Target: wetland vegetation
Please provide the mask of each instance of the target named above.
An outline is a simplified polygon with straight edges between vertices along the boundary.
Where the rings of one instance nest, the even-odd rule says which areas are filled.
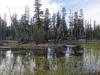
[[[15,48],[17,49],[0,49],[0,75],[99,75],[100,69],[100,47],[96,48],[94,46],[96,45],[89,45],[89,43],[87,47],[87,45],[83,45],[75,47],[70,46],[58,47],[52,47],[37,49],[19,49]],[[74,50],[77,49],[77,51]]]

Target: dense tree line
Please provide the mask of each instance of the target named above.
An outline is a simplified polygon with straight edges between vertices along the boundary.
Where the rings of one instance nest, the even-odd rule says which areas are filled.
[[[35,0],[35,5],[34,3],[35,8],[34,15],[30,20],[29,8],[27,7],[25,8],[25,12],[18,21],[17,16],[17,14],[15,14],[12,16],[11,17],[11,25],[9,26],[7,26],[7,23],[5,19],[2,19],[0,16],[0,40],[15,40],[22,43],[35,42],[36,44],[41,43],[45,43],[51,41],[55,43],[57,43],[64,40],[77,40],[82,39],[91,40],[95,40],[93,39],[99,40],[100,38],[100,25],[96,24],[96,21],[94,21],[94,25],[92,26],[91,22],[84,22],[83,11],[84,10],[80,9],[80,14],[77,12],[76,12],[73,14],[70,13],[69,19],[69,23],[70,24],[66,24],[66,9],[63,7],[61,11],[59,11],[56,13],[55,13],[51,16],[49,12],[49,10],[48,8],[44,11],[41,10],[41,4],[40,0]],[[68,26],[69,25],[69,28]]]

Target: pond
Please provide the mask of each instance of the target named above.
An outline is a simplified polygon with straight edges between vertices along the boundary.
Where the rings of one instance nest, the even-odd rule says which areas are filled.
[[[62,47],[51,47],[51,48],[31,49],[0,49],[0,75],[85,75],[97,73],[100,71],[100,53],[99,49],[97,50],[96,50],[92,47],[88,48],[79,46],[75,47],[69,46],[66,46]]]

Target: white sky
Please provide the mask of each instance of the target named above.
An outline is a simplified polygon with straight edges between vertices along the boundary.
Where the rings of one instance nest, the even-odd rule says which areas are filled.
[[[4,19],[5,12],[7,16],[7,20],[9,23],[10,17],[9,19],[10,15],[9,12],[7,8],[9,8],[11,14],[14,15],[12,14],[16,13],[18,14],[18,18],[20,18],[20,17],[25,11],[25,5],[28,5],[30,9],[30,14],[31,16],[34,15],[34,0],[0,0],[0,14]],[[47,8],[51,9],[50,10],[51,15],[53,12],[59,11],[58,10],[60,7],[61,6],[56,3],[50,3],[51,0],[42,0],[41,3],[42,4],[43,4],[41,9],[44,10]],[[60,3],[59,2],[59,4],[60,4]]]
[[[51,14],[54,12],[58,12],[56,11],[61,10],[61,7],[64,6],[65,6],[67,11],[69,11],[69,9],[73,9],[72,10],[74,9],[74,11],[77,11],[81,8],[85,9],[84,10],[84,12],[85,16],[84,14],[85,19],[89,20],[91,16],[92,20],[96,20],[98,24],[99,23],[100,23],[99,19],[100,21],[100,0],[83,0],[85,1],[81,0],[43,0],[41,1],[42,5],[42,10],[45,10],[45,8],[49,8],[51,10],[49,10]],[[24,13],[25,9],[25,5],[29,5],[30,11],[30,13],[31,17],[34,13],[34,0],[0,0],[0,14],[4,19],[4,15],[6,12],[7,18],[8,23],[10,19],[9,18],[10,15],[9,14],[7,7],[8,7],[11,13],[12,14],[16,13],[18,14],[18,18],[20,18],[20,16]]]

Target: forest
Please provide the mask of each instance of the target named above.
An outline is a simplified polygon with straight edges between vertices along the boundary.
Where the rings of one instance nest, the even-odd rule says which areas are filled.
[[[53,13],[53,15],[52,16],[49,12],[49,10],[47,7],[44,12],[43,10],[42,12],[41,8],[42,4],[41,4],[40,0],[35,0],[34,6],[35,8],[34,12],[34,16],[29,17],[29,9],[27,6],[24,13],[19,20],[18,18],[17,20],[17,14],[14,14],[10,16],[11,21],[9,26],[7,26],[7,21],[1,17],[0,18],[0,41],[5,40],[14,40],[19,42],[20,43],[28,43],[32,42],[37,44],[42,43],[47,43],[51,41],[54,43],[60,43],[62,41],[66,40],[70,41],[77,40],[99,40],[100,38],[100,25],[95,22],[97,21],[94,21],[92,25],[91,21],[84,20],[83,14],[85,16],[83,12],[83,9],[79,9],[81,10],[73,13],[71,11],[69,17],[69,21],[66,21],[66,8],[64,7],[63,6],[62,10],[57,12],[58,13]]]

